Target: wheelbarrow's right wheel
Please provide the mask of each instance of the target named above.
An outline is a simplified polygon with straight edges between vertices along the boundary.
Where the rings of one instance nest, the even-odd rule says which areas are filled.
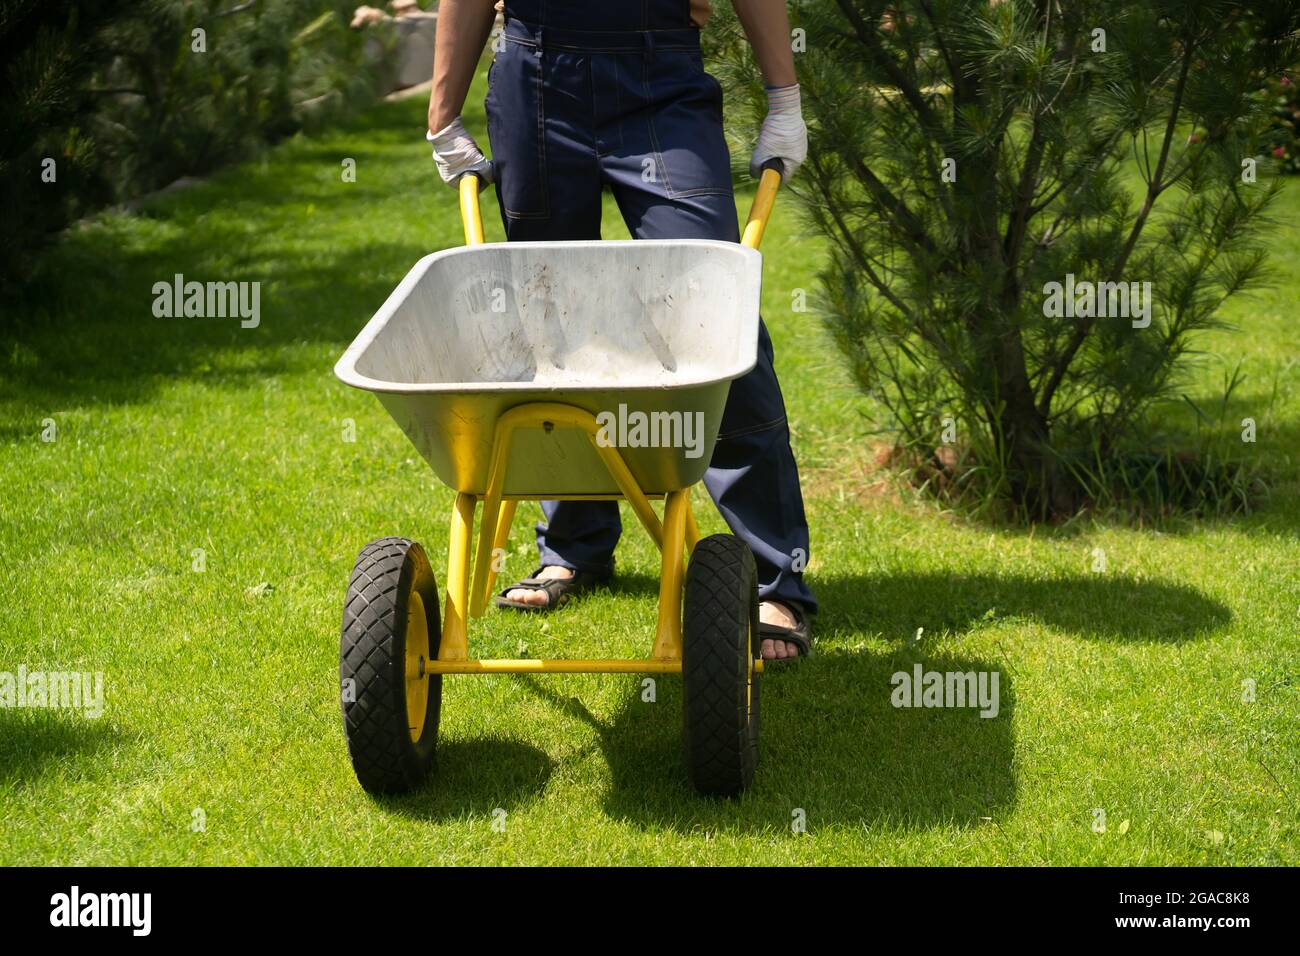
[[[356,560],[345,603],[340,650],[341,695],[345,734],[354,771],[364,790],[378,794],[401,793],[419,786],[433,767],[440,714],[441,676],[425,674],[423,664],[437,657],[440,637],[438,589],[427,555],[418,543],[399,537],[388,537],[368,543]]]
[[[747,545],[733,535],[717,534],[700,540],[690,557],[685,586],[683,632],[683,681],[685,758],[691,783],[700,794],[733,797],[750,785],[756,768],[759,725],[759,675],[754,669],[758,623],[758,601],[755,562]]]

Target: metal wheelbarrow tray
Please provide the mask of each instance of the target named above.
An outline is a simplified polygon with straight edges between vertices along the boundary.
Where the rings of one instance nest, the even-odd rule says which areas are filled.
[[[762,259],[756,251],[733,243],[706,240],[660,241],[517,243],[467,246],[421,258],[337,363],[336,374],[347,384],[373,392],[444,483],[458,491],[484,495],[496,424],[506,410],[524,403],[561,401],[604,417],[636,483],[647,494],[661,494],[695,484],[707,469],[731,381],[749,371],[755,363]],[[530,429],[515,436],[506,470],[504,494],[522,496],[613,496],[620,491],[585,435],[576,429]]]
[[[446,589],[442,596],[423,546],[402,536],[372,540],[357,557],[345,600],[340,648],[341,701],[349,755],[360,784],[371,793],[395,793],[417,788],[433,768],[444,675],[470,673],[630,673],[682,674],[686,767],[695,789],[709,795],[736,795],[750,783],[757,763],[760,659],[756,567],[748,547],[732,534],[701,536],[691,510],[690,489],[708,468],[732,380],[748,372],[756,361],[761,262],[757,249],[781,179],[777,169],[764,172],[741,244],[703,240],[484,244],[476,178],[462,177],[459,193],[467,246],[428,255],[415,265],[338,361],[334,371],[343,382],[375,394],[442,481],[457,492],[450,522]],[[469,656],[468,621],[485,614],[504,555],[518,500],[555,499],[625,499],[661,552],[658,613],[650,656],[642,659],[484,660]],[[662,519],[650,502],[662,497]]]

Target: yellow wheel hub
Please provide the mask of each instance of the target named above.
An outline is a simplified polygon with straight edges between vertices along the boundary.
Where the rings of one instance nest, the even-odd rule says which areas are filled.
[[[428,624],[422,599],[417,591],[412,590],[408,596],[405,647],[406,710],[409,730],[413,742],[419,740],[423,730],[427,713],[429,676],[424,666],[429,660]]]

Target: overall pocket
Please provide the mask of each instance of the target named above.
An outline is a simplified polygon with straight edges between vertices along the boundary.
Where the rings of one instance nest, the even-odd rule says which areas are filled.
[[[546,183],[545,116],[543,88],[543,59],[534,47],[507,39],[503,50],[497,54],[491,69],[489,89],[485,102],[489,138],[498,193],[506,215],[515,219],[546,218],[550,215]]]
[[[722,92],[720,83],[704,70],[699,54],[689,51],[660,51],[643,61],[642,88],[651,143],[665,193],[672,199],[711,194],[730,195],[732,191],[729,152],[723,132]]]

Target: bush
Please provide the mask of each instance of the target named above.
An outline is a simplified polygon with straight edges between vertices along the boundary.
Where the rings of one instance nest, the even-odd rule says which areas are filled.
[[[24,276],[41,241],[72,219],[98,207],[148,192],[187,174],[202,174],[374,94],[374,82],[363,65],[361,37],[347,27],[353,3],[336,0],[81,0],[51,3],[40,0],[10,0],[0,13],[0,50],[5,64],[0,84],[0,209],[4,214],[0,283],[12,285]],[[52,158],[54,182],[46,178]]]
[[[1273,124],[1269,140],[1270,152],[1280,171],[1292,174],[1300,173],[1300,86],[1297,82],[1298,71],[1293,69],[1285,73],[1269,78],[1261,95],[1272,110]]]
[[[1118,493],[1147,462],[1174,459],[1151,448],[1151,408],[1174,395],[1197,333],[1217,325],[1224,300],[1261,282],[1266,262],[1258,231],[1277,186],[1266,151],[1269,111],[1258,94],[1266,78],[1296,58],[1296,0],[1157,0],[1147,4],[1102,0],[1058,4],[1047,0],[804,0],[793,19],[807,50],[797,57],[813,142],[809,161],[791,186],[833,250],[824,279],[828,321],[860,385],[887,409],[902,442],[928,457],[954,433],[971,465],[961,477],[981,502],[1008,502],[1023,518],[1066,516],[1101,493]],[[715,40],[724,81],[751,94],[756,119],[761,98],[750,53],[732,32]],[[1084,283],[1104,283],[1101,299],[1083,294]],[[1128,315],[1100,315],[1101,302]],[[1202,494],[1204,468],[1190,481]],[[1137,282],[1133,303],[1119,298]],[[1150,315],[1131,315],[1144,300]]]
[[[56,230],[87,206],[109,201],[113,193],[98,166],[96,145],[86,134],[83,121],[93,109],[93,98],[86,88],[97,64],[109,55],[99,43],[99,32],[128,6],[121,0],[88,0],[84,3],[58,4],[32,0],[13,0],[0,7],[0,160],[0,282],[25,273],[33,241]]]

